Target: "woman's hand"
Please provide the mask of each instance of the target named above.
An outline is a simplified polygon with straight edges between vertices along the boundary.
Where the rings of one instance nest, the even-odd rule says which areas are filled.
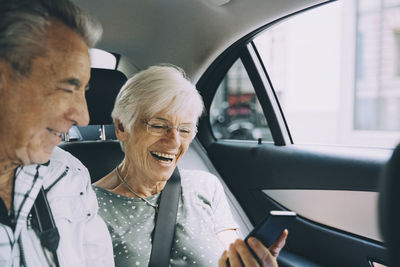
[[[233,267],[240,266],[257,266],[270,267],[277,267],[278,265],[276,260],[282,248],[284,247],[288,233],[288,231],[284,230],[281,236],[267,249],[257,238],[252,237],[248,239],[249,248],[242,239],[238,239],[230,245],[229,251],[225,251],[219,260],[219,266],[222,267],[228,266],[227,264],[227,260],[229,257],[229,265]],[[258,258],[257,260],[251,251],[252,249],[254,253]],[[251,249],[250,251],[249,246]]]

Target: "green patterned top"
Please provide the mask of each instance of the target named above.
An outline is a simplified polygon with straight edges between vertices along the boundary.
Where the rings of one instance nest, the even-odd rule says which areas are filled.
[[[215,234],[226,229],[238,228],[233,219],[222,186],[214,175],[202,171],[180,170],[182,182],[182,192],[178,207],[176,233],[171,253],[170,266],[218,266],[218,261],[224,249]],[[155,208],[150,206],[138,198],[131,198],[112,193],[97,186],[93,186],[99,202],[99,213],[106,223],[110,232],[113,242],[115,264],[119,267],[130,266],[148,266],[151,250],[151,237],[155,223]],[[150,203],[157,203],[160,193],[146,198]]]

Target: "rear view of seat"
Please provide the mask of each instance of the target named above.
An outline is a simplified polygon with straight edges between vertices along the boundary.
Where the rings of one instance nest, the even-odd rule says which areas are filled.
[[[111,130],[114,128],[110,125],[107,134],[98,132],[98,128],[106,129],[100,126],[113,124],[111,114],[115,99],[122,85],[126,82],[127,78],[122,72],[115,70],[91,68],[91,78],[89,82],[89,89],[86,94],[87,101],[90,118],[90,125],[99,126],[86,128],[92,133],[84,133],[85,129],[82,127],[78,129],[82,132],[82,136],[92,136],[97,134],[100,140],[82,140],[60,143],[61,148],[69,152],[80,160],[88,169],[91,175],[92,183],[98,180],[108,173],[122,161],[124,155],[117,140],[107,140],[107,136],[114,136]]]

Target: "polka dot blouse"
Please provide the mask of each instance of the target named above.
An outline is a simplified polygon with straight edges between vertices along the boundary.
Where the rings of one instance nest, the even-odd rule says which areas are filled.
[[[216,177],[209,173],[201,171],[185,170],[180,170],[182,182],[182,193],[179,201],[176,230],[170,260],[170,266],[218,266],[218,260],[222,254],[223,248],[216,236],[218,232],[228,229],[237,228],[237,224],[233,220],[222,186]],[[151,251],[152,241],[151,237],[155,224],[155,208],[150,206],[139,198],[131,198],[112,193],[97,186],[93,186],[99,202],[99,213],[106,223],[112,238],[115,263],[118,267],[131,266],[148,266]],[[158,202],[160,194],[146,198],[149,202],[154,203]]]

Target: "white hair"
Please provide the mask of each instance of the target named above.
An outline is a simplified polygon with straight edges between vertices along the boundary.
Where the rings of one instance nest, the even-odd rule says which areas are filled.
[[[94,47],[97,42],[101,37],[102,33],[102,28],[99,22],[86,14],[69,0],[0,0],[0,58],[9,62],[16,72],[23,75],[29,75],[33,59],[45,55],[48,45],[45,41],[46,27],[51,24],[51,19],[56,19],[63,23],[72,30],[81,36],[89,48]]]
[[[165,111],[169,114],[182,113],[193,111],[196,118],[196,122],[201,115],[203,110],[203,103],[202,98],[194,85],[187,79],[183,70],[178,67],[171,65],[159,65],[152,66],[136,74],[126,82],[120,91],[116,99],[112,115],[113,120],[118,119],[124,126],[125,130],[129,131],[141,115],[146,119],[150,119],[160,112]]]

